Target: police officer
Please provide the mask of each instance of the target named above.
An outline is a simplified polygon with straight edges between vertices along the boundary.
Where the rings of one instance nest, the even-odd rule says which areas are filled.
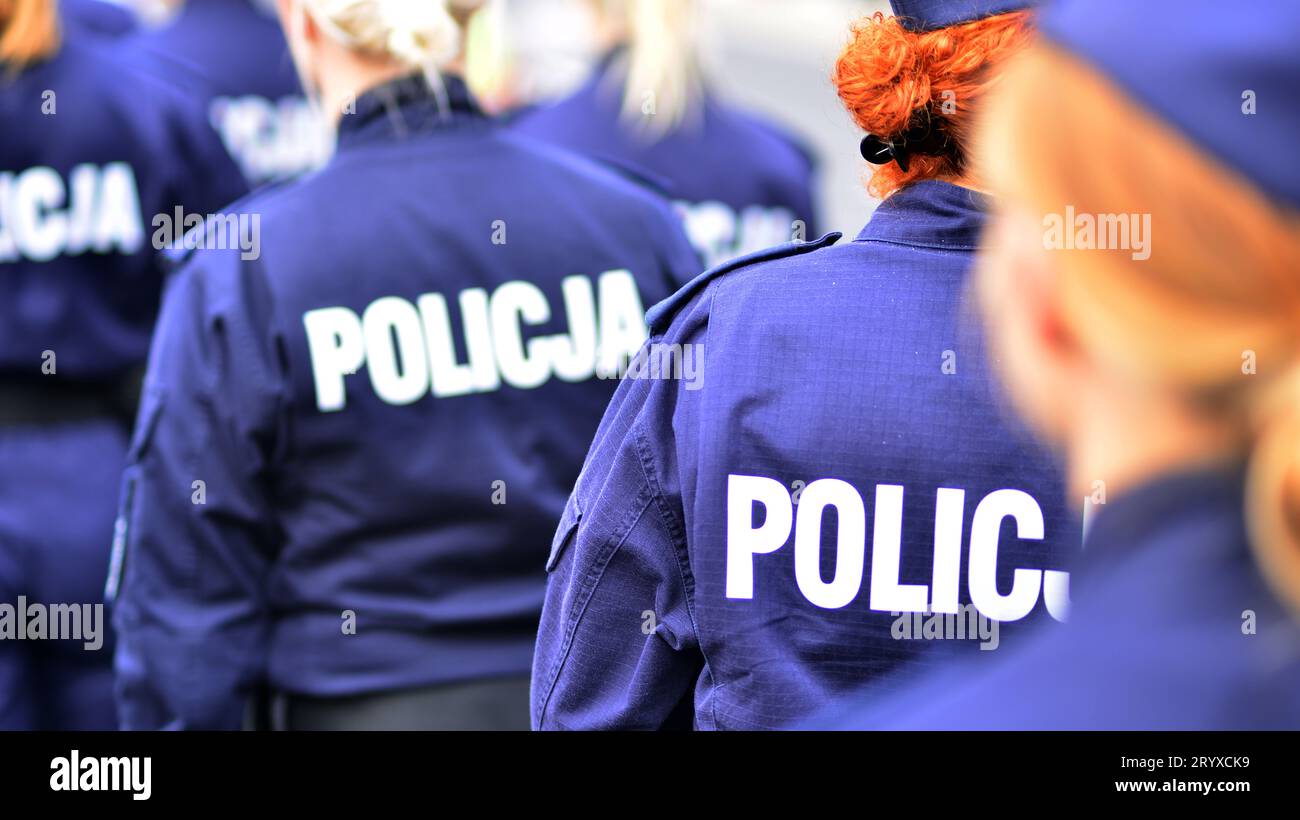
[[[103,592],[130,419],[161,290],[162,272],[155,248],[179,207],[185,214],[208,214],[246,192],[241,177],[203,116],[179,92],[141,71],[128,56],[72,26],[61,33],[53,0],[2,0],[0,8],[0,120],[7,124],[0,146],[0,607],[0,728],[103,729],[115,727],[111,682],[112,640],[103,616]]]
[[[267,689],[271,725],[293,728],[526,728],[528,673],[545,584],[536,536],[557,522],[621,365],[645,340],[644,309],[694,274],[697,261],[668,203],[582,159],[510,134],[480,113],[456,72],[458,29],[442,2],[414,4],[401,0],[282,0],[280,10],[297,63],[337,122],[338,152],[320,172],[245,200],[239,210],[261,220],[259,255],[200,248],[184,266],[165,299],[124,491],[124,536],[116,612],[121,703],[126,727],[238,728]]]
[[[516,126],[520,132],[642,174],[665,187],[682,211],[692,243],[709,266],[773,245],[816,236],[812,186],[813,164],[809,154],[794,140],[773,125],[720,101],[707,87],[699,71],[694,28],[695,0],[588,0],[606,51],[591,79],[569,98],[521,115]]]
[[[320,117],[304,95],[270,0],[185,0],[167,25],[144,33],[135,39],[134,48],[160,59],[159,70],[175,74],[179,68],[193,79],[194,93],[206,100],[211,121],[244,171],[251,187],[288,178],[317,167],[328,155],[329,137]]]
[[[137,31],[138,23],[135,15],[131,10],[105,0],[59,0],[59,10],[65,25],[74,30],[83,31],[110,37],[118,37]]]
[[[817,725],[834,728],[1300,730],[1300,286],[1300,166],[1288,160],[1300,129],[1300,53],[1294,47],[1300,8],[1284,0],[1247,4],[1227,12],[1212,1],[1063,0],[1042,12],[1043,40],[1006,79],[980,147],[999,197],[998,225],[979,283],[1003,373],[1021,411],[1066,454],[1074,493],[1105,491],[1088,529],[1070,621],[982,669],[959,667],[898,699],[854,702],[829,712]],[[1122,216],[1127,230],[1085,231]],[[1045,94],[1063,102],[1047,116],[1039,106]],[[1077,210],[1065,221],[1064,202]]]
[[[888,195],[855,242],[836,244],[838,235],[772,249],[712,270],[649,313],[650,337],[608,411],[553,541],[548,590],[533,671],[533,723],[544,728],[772,728],[806,717],[833,697],[876,679],[932,663],[940,655],[1014,643],[1025,623],[1065,617],[1068,599],[1067,557],[1079,549],[1078,530],[1063,503],[1057,466],[1007,421],[989,387],[979,333],[962,299],[988,200],[973,189],[962,137],[986,85],[1031,35],[1022,2],[896,2],[898,16],[863,19],[837,65],[836,86],[859,124],[871,131],[862,148],[881,165],[874,180]],[[960,106],[947,113],[944,90],[961,89]],[[949,59],[933,60],[933,44],[943,40]]]

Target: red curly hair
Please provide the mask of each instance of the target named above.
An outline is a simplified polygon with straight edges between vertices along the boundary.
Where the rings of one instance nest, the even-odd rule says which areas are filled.
[[[944,155],[912,155],[907,172],[894,162],[876,167],[867,189],[881,199],[917,180],[962,176],[966,149],[971,134],[973,113],[995,76],[992,70],[1028,45],[1033,35],[1028,11],[1003,14],[928,32],[907,31],[896,18],[879,12],[854,24],[852,38],[838,58],[832,78],[839,95],[856,124],[865,131],[888,141],[906,131],[918,111],[927,111],[941,125],[951,144]]]
[[[50,56],[58,50],[60,43],[60,35],[57,4],[52,0],[0,0],[0,62],[12,72]]]

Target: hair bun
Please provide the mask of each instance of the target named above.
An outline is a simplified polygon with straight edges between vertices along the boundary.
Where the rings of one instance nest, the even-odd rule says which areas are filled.
[[[995,81],[997,68],[1031,39],[1029,16],[1024,12],[1004,14],[938,30],[921,32],[905,29],[898,19],[878,12],[857,22],[836,64],[832,79],[842,102],[857,126],[883,143],[898,143],[913,129],[940,136],[941,152],[934,154],[919,142],[906,170],[893,163],[877,166],[868,189],[881,198],[916,180],[962,175],[965,148],[969,141],[971,117],[987,87]],[[929,117],[937,117],[939,129],[930,128]]]
[[[406,65],[431,70],[440,68],[459,53],[461,31],[447,4],[452,0],[301,0],[312,17],[338,41],[357,51],[390,57]],[[456,8],[461,11],[481,3],[481,0],[457,0]]]
[[[444,0],[375,0],[380,24],[386,35],[385,50],[394,58],[410,66],[442,65],[454,58],[459,51],[461,34],[459,26],[451,15]]]

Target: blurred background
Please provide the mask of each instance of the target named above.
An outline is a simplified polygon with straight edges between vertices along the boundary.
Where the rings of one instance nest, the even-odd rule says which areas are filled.
[[[867,166],[857,151],[861,138],[828,80],[854,19],[889,8],[888,0],[708,0],[703,4],[702,35],[707,75],[719,94],[782,125],[814,152],[818,163],[818,192],[823,231],[836,230],[855,238],[877,203],[866,193]],[[580,0],[499,0],[491,11],[504,31],[516,65],[517,90],[524,101],[539,101],[562,95],[583,81],[593,58]]]
[[[866,165],[856,150],[861,137],[842,108],[828,78],[852,22],[863,15],[888,10],[888,0],[708,0],[702,4],[701,33],[706,72],[716,91],[731,101],[766,116],[800,138],[818,161],[818,195],[823,231],[836,230],[855,237],[877,203],[865,192]],[[562,96],[582,83],[597,57],[582,0],[495,0],[481,17],[479,55],[489,55],[495,67],[480,70],[510,88],[503,90],[514,104],[532,104]],[[168,0],[112,0],[135,9],[148,20],[159,21],[168,16]],[[509,65],[509,77],[500,76],[499,64]]]
[[[888,0],[709,0],[703,4],[701,27],[707,76],[721,95],[778,123],[800,138],[818,161],[818,192],[823,231],[836,230],[855,237],[877,203],[864,191],[867,167],[857,152],[861,136],[844,111],[828,79],[852,21],[876,11],[888,11]],[[534,102],[561,95],[583,81],[593,58],[580,0],[497,0],[495,13],[517,66],[515,86],[523,102]]]
[[[834,61],[847,39],[847,29],[856,18],[877,11],[888,11],[888,2],[843,0],[723,0],[711,4],[708,31],[716,44],[706,51],[717,56],[717,64],[708,66],[718,89],[747,107],[764,113],[799,136],[818,157],[818,191],[824,230],[843,231],[850,238],[857,235],[877,203],[864,190],[869,168],[857,152],[862,134],[852,125],[829,80]]]

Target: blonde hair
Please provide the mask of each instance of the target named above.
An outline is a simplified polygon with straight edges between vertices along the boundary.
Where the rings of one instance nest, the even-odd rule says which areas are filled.
[[[466,44],[465,79],[468,86],[477,96],[488,101],[490,106],[499,106],[502,98],[507,94],[513,57],[510,50],[505,22],[506,18],[506,0],[469,0],[459,5],[469,7],[458,13],[456,9],[457,3],[453,1],[453,14],[458,14],[464,21]]]
[[[1150,214],[1149,259],[1137,262],[1128,249],[1054,251],[1065,324],[1090,357],[1104,367],[1181,394],[1189,404],[1237,426],[1249,464],[1246,505],[1256,559],[1284,600],[1300,610],[1300,213],[1269,200],[1257,187],[1210,157],[1075,58],[1044,44],[1017,58],[983,113],[976,159],[981,177],[994,193],[1028,206],[1034,213],[1059,214],[1071,205],[1078,214]]]
[[[600,0],[604,13],[627,31],[628,45],[622,107],[622,120],[653,138],[661,137],[682,126],[702,99],[703,87],[698,60],[695,19],[696,0]]]
[[[405,66],[423,71],[433,85],[439,85],[440,70],[460,53],[462,30],[452,11],[464,12],[478,5],[478,0],[301,0],[307,13],[326,33],[345,46],[361,54],[392,59]]]
[[[0,62],[15,71],[19,71],[31,64],[50,57],[58,51],[61,43],[57,3],[53,0],[0,0]]]

